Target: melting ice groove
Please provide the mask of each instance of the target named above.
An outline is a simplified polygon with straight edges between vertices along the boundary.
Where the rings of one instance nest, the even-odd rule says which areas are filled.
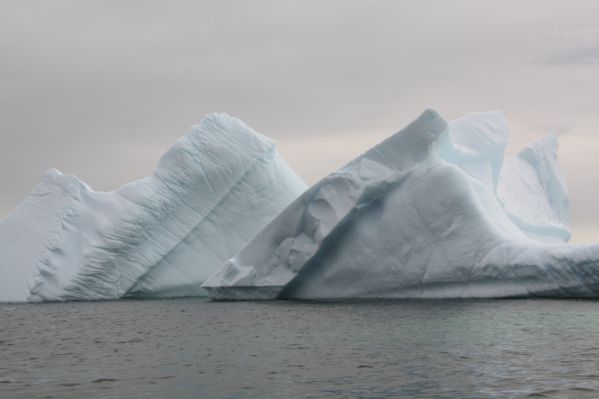
[[[112,192],[96,192],[75,177],[49,170],[30,196],[0,223],[0,302],[109,299],[128,297],[193,296],[209,294],[214,300],[382,298],[470,298],[543,296],[562,297],[599,297],[599,245],[581,246],[566,244],[570,236],[568,194],[557,164],[557,137],[549,134],[512,157],[504,158],[510,132],[502,112],[473,113],[448,123],[433,110],[428,110],[406,127],[308,189],[278,154],[271,140],[255,132],[239,120],[223,114],[208,116],[164,155],[152,176],[123,186]]]
[[[203,285],[215,300],[383,298],[487,298],[549,296],[554,297],[599,297],[599,245],[581,246],[565,244],[571,235],[568,226],[569,211],[567,191],[557,165],[557,137],[549,135],[527,147],[514,157],[503,159],[509,135],[505,118],[501,112],[473,113],[448,123],[433,110],[426,110],[419,118],[403,129],[311,187],[276,217]]]

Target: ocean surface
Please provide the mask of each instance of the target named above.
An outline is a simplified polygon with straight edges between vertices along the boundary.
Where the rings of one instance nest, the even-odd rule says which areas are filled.
[[[0,305],[0,398],[354,398],[599,398],[599,302],[576,300],[491,300],[327,302],[267,302],[213,303],[199,299],[166,300]]]

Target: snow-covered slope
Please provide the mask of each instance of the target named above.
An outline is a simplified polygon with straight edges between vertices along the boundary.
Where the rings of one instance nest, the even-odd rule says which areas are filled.
[[[434,110],[428,110],[408,126],[310,188],[272,221],[242,250],[204,283],[212,298],[224,300],[290,298],[312,299],[335,298],[452,298],[460,297],[599,296],[599,246],[571,246],[563,243],[569,238],[567,193],[557,165],[555,136],[549,136],[528,147],[515,157],[503,161],[509,133],[504,116],[499,112],[470,114],[448,124]]]
[[[241,121],[224,114],[216,114],[207,117],[174,145],[161,159],[153,175],[123,186],[112,192],[96,192],[73,176],[50,170],[26,200],[0,224],[0,301],[80,300],[120,298],[126,296],[182,296],[203,294],[200,284],[227,259],[231,257],[280,211],[305,190],[305,185],[279,155],[272,140],[255,132]]]

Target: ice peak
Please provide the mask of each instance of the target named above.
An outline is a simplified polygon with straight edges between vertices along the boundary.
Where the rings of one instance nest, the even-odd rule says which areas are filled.
[[[559,145],[559,138],[556,132],[550,132],[537,140],[520,151],[518,155],[534,163],[535,158],[542,158],[545,160],[550,160],[553,162],[557,162]]]
[[[426,108],[420,116],[399,132],[400,134],[419,137],[422,141],[424,145],[428,146],[438,139],[447,129],[448,125],[444,118],[435,110],[431,108]]]
[[[64,174],[57,169],[51,168],[44,172],[40,181],[35,187],[32,192],[32,195],[45,195],[50,192],[53,192],[57,190],[73,195],[77,195],[82,190],[89,189],[89,186],[79,179],[77,176],[69,174]]]
[[[43,178],[50,178],[48,179],[56,178],[57,176],[61,176],[64,174],[55,168],[50,168],[43,173]]]
[[[441,137],[447,130],[448,124],[434,109],[426,109],[421,115],[405,127],[366,152],[360,157],[348,164],[348,166],[354,164],[357,160],[368,159],[376,162],[398,171],[408,169],[427,158],[430,154],[431,145]]]
[[[249,126],[242,120],[222,112],[218,113],[212,113],[205,116],[199,124],[195,125],[193,130],[197,130],[202,132],[214,130],[227,131],[237,133],[235,134],[247,135],[259,140],[267,145],[272,145],[276,142],[263,134],[257,132]]]

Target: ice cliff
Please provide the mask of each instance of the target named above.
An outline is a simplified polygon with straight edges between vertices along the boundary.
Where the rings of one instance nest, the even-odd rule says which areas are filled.
[[[28,198],[0,223],[0,302],[109,299],[128,297],[179,296],[202,295],[201,283],[241,248],[282,209],[305,190],[305,185],[279,155],[272,140],[254,131],[241,121],[224,114],[216,114],[207,117],[174,145],[161,159],[153,175],[123,186],[112,192],[96,192],[75,177],[50,169]]]
[[[599,297],[599,245],[585,246],[567,245],[569,212],[567,191],[557,165],[557,137],[550,135],[534,143],[513,157],[504,158],[509,132],[502,112],[474,113],[448,123],[433,110],[428,110],[405,128],[314,185],[285,209],[236,255],[204,283],[211,297],[218,300],[293,298],[302,299],[368,298],[479,298],[548,296],[557,297]]]

